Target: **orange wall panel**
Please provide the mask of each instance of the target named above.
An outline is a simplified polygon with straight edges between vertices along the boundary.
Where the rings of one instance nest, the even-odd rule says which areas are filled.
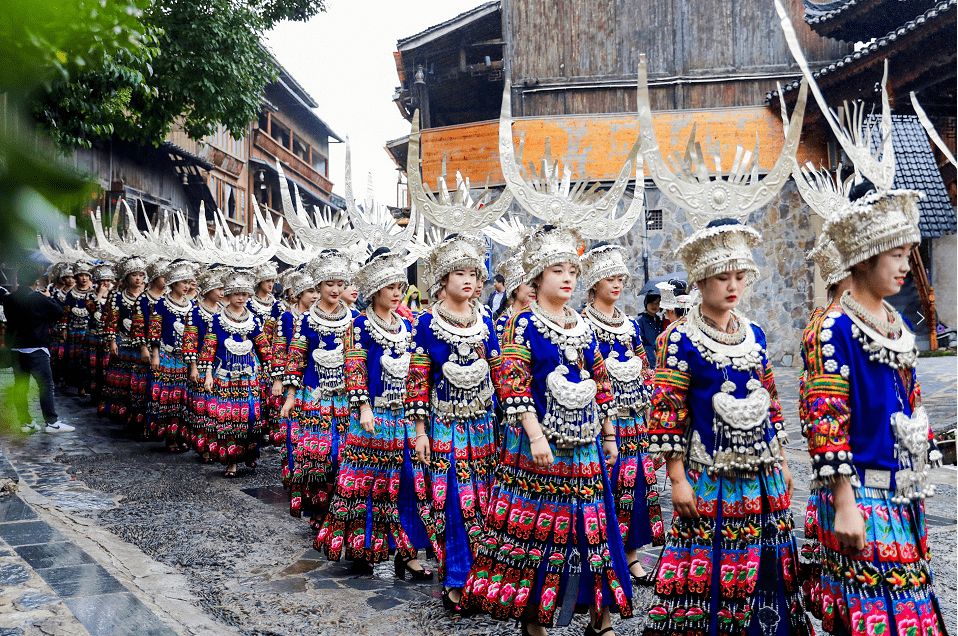
[[[550,141],[552,156],[571,169],[573,179],[611,180],[615,178],[638,135],[637,117],[617,114],[516,119],[513,128],[514,142],[518,151],[520,135],[526,133],[522,162],[527,167],[531,159],[539,171],[547,137]],[[696,140],[701,144],[710,168],[714,169],[713,155],[721,154],[723,171],[731,169],[738,144],[750,151],[754,149],[757,134],[760,141],[760,172],[767,172],[779,156],[784,140],[781,120],[778,113],[764,107],[665,112],[653,114],[657,141],[664,154],[679,153],[683,155],[694,123],[696,127]],[[429,129],[422,132],[422,170],[424,182],[434,189],[441,172],[443,156],[446,155],[448,182],[458,169],[476,187],[486,182],[487,177],[491,185],[503,184],[498,155],[498,121]],[[805,131],[798,155],[800,161],[827,166],[827,151],[820,135]]]

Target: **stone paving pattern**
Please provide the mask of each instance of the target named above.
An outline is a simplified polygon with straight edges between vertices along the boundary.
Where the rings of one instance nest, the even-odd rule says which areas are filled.
[[[498,623],[485,617],[453,618],[440,607],[438,584],[394,580],[391,563],[376,565],[374,576],[350,576],[347,563],[331,563],[310,548],[313,536],[304,520],[290,517],[280,480],[278,451],[267,450],[257,471],[242,470],[238,479],[224,480],[221,467],[201,464],[195,454],[170,455],[160,445],[129,438],[117,425],[96,418],[89,407],[65,397],[62,415],[79,428],[75,434],[8,438],[2,448],[20,477],[20,493],[0,498],[0,634],[242,634],[252,636],[308,634],[516,634],[519,630],[512,622]],[[935,471],[939,494],[926,505],[935,584],[950,633],[956,633],[956,473],[953,466]],[[793,506],[800,537],[810,471],[804,445],[797,428],[797,369],[779,366],[775,372],[793,444],[785,448],[796,486]],[[921,359],[919,375],[936,430],[956,426],[956,358]],[[617,635],[642,634],[641,609],[651,598],[650,589],[635,588],[636,619],[615,622]],[[585,617],[577,617],[569,627],[550,630],[550,634],[582,634]],[[658,550],[641,553],[647,570],[653,566]],[[664,518],[671,518],[670,496],[662,496]]]

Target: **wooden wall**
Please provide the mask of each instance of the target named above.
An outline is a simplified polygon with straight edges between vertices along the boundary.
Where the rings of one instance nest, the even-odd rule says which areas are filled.
[[[784,40],[772,0],[532,0],[502,0],[503,30],[507,46],[507,73],[513,84],[514,115],[529,116],[621,112],[635,109],[634,80],[641,52],[648,56],[653,110],[762,105],[766,89],[774,88],[776,78],[794,78],[798,74]],[[850,45],[817,36],[803,23],[803,0],[785,0],[809,61],[832,61],[849,50]]]
[[[522,165],[534,162],[538,171],[546,142],[549,137],[553,157],[571,168],[574,179],[585,177],[595,180],[613,181],[637,137],[638,129],[635,117],[608,114],[583,117],[569,116],[517,119],[513,127],[514,144],[518,150],[520,133],[526,133]],[[731,109],[653,113],[657,140],[664,155],[684,152],[693,124],[697,125],[696,136],[708,158],[720,153],[724,171],[730,170],[738,144],[751,151],[757,135],[762,139],[759,164],[761,174],[767,172],[778,158],[784,139],[780,116],[769,108],[756,106]],[[447,159],[447,183],[453,183],[456,170],[470,179],[473,187],[480,187],[488,179],[490,186],[503,184],[498,155],[498,121],[424,130],[421,134],[423,180],[427,187],[436,190],[444,153]],[[825,141],[811,129],[805,128],[798,156],[801,162],[811,161],[815,165],[828,165]]]

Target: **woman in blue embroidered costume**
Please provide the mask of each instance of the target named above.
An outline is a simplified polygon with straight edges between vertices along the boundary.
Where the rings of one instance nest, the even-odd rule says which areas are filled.
[[[208,268],[199,274],[197,290],[198,296],[188,317],[183,339],[183,358],[189,369],[187,388],[187,417],[190,428],[190,444],[201,456],[204,463],[211,463],[218,454],[215,422],[209,410],[210,395],[206,391],[204,384],[207,365],[199,365],[199,351],[211,327],[213,319],[220,311],[219,303],[223,297],[224,276],[228,273],[224,269]]]
[[[430,580],[433,574],[419,566],[417,550],[429,541],[419,513],[428,507],[424,469],[411,461],[414,438],[412,424],[403,417],[403,401],[409,364],[411,326],[396,313],[406,287],[405,265],[399,255],[384,247],[376,250],[356,276],[359,287],[369,302],[365,312],[356,317],[345,343],[346,384],[350,403],[349,431],[341,462],[336,492],[328,514],[314,542],[314,547],[325,552],[329,559],[339,561],[345,548],[345,558],[353,560],[354,573],[372,574],[372,564],[387,560],[390,544],[396,548],[395,569],[397,577],[404,577],[407,570],[415,579]]]
[[[94,296],[87,302],[89,317],[85,343],[85,352],[89,373],[89,386],[92,403],[98,406],[98,414],[105,414],[105,407],[101,401],[109,362],[109,351],[104,338],[105,332],[106,304],[116,277],[112,263],[100,262],[94,267],[91,275],[95,286]]]
[[[445,298],[418,316],[413,326],[413,340],[406,400],[406,415],[416,423],[416,450],[418,459],[428,465],[431,499],[427,523],[443,583],[443,601],[447,608],[455,610],[472,563],[474,544],[486,513],[494,478],[497,450],[492,408],[494,391],[491,377],[499,362],[499,344],[490,318],[481,315],[479,303],[472,300],[481,266],[480,245],[460,235],[452,235],[432,248],[428,256],[431,285],[445,290]]]
[[[655,467],[649,454],[646,421],[653,373],[638,334],[638,326],[615,306],[629,278],[622,247],[601,243],[585,253],[582,260],[584,288],[588,290],[590,299],[583,312],[597,338],[615,399],[613,413],[619,451],[618,460],[610,475],[619,527],[633,580],[644,584],[651,583],[638,560],[638,549],[645,544],[662,545],[665,541],[664,532],[656,485]]]
[[[810,626],[803,606],[798,574],[798,557],[790,505],[792,481],[780,447],[787,437],[766,349],[764,331],[735,309],[758,270],[750,250],[761,241],[758,233],[736,221],[725,219],[712,222],[685,240],[676,251],[701,294],[701,301],[692,307],[686,319],[670,326],[659,349],[649,425],[650,453],[666,460],[675,514],[656,576],[656,598],[649,608],[646,635],[673,634],[810,634]]]
[[[517,251],[502,263],[498,269],[505,279],[505,307],[495,321],[495,328],[496,336],[501,345],[502,339],[509,321],[512,317],[526,308],[530,301],[535,299],[535,293],[532,287],[524,282],[524,271],[522,267],[522,253]]]
[[[523,255],[525,282],[534,285],[537,299],[510,320],[503,339],[502,357],[497,375],[497,391],[507,417],[506,437],[485,524],[478,539],[475,560],[463,591],[462,605],[486,610],[498,619],[521,618],[524,633],[542,635],[545,627],[570,620],[573,612],[589,608],[593,616],[585,633],[611,633],[610,608],[627,617],[632,615],[631,585],[622,585],[629,577],[607,472],[617,461],[616,433],[610,414],[614,402],[599,345],[586,320],[567,307],[580,272],[577,231],[546,226],[526,239]]]
[[[149,399],[152,394],[153,373],[151,368],[152,358],[148,342],[147,331],[153,309],[165,293],[166,282],[164,277],[169,261],[158,257],[146,265],[148,287],[138,298],[131,329],[132,339],[140,351],[139,365],[145,381],[134,385],[131,400],[132,422],[140,431],[141,438],[146,439],[156,436],[157,430],[150,422],[149,413]]]
[[[104,339],[109,349],[110,358],[101,405],[103,412],[129,426],[135,423],[132,407],[132,397],[137,390],[144,390],[147,379],[140,362],[139,348],[133,340],[132,325],[138,298],[143,293],[146,273],[146,262],[139,257],[131,256],[117,264],[121,283],[107,298],[104,322]]]
[[[283,312],[280,302],[273,296],[273,290],[278,274],[274,263],[267,262],[254,269],[254,279],[255,289],[246,305],[260,320],[268,344],[271,348],[280,317]],[[259,381],[265,441],[272,443],[281,435],[282,424],[279,415],[282,397],[282,383],[265,368],[261,367]]]
[[[933,591],[923,501],[935,492],[928,475],[941,458],[931,432],[915,372],[918,356],[914,334],[902,316],[882,299],[899,291],[909,270],[909,252],[921,239],[917,191],[877,191],[857,199],[825,222],[824,231],[833,240],[845,269],[851,272],[851,285],[807,336],[807,374],[805,392],[806,429],[813,470],[813,484],[806,517],[806,536],[812,543],[813,574],[808,586],[808,604],[827,632],[837,634],[946,634],[939,604]]]
[[[290,294],[292,302],[288,310],[283,312],[277,325],[273,338],[271,350],[271,376],[282,385],[288,364],[289,344],[302,318],[319,298],[319,293],[311,275],[303,268],[289,273],[285,277],[285,288]],[[300,427],[300,420],[295,417],[283,417],[280,412],[281,422],[280,430],[273,430],[273,444],[277,446],[277,438],[281,435],[282,478],[284,487],[290,491],[290,514],[295,517],[302,517],[304,475],[300,441],[306,431]]]
[[[183,339],[189,315],[193,308],[193,303],[185,297],[196,275],[195,266],[187,261],[176,261],[169,266],[164,275],[168,290],[153,308],[147,328],[147,341],[151,355],[151,367],[153,379],[149,404],[149,413],[151,429],[158,438],[164,441],[168,450],[172,452],[181,452],[189,449],[189,431],[187,423],[187,390],[186,385],[188,370],[183,354]]]
[[[280,415],[282,420],[291,419],[301,433],[286,466],[291,472],[291,512],[295,515],[305,511],[310,517],[313,530],[318,531],[325,517],[335,488],[342,447],[345,443],[349,414],[346,394],[344,344],[352,323],[352,314],[341,298],[349,272],[349,259],[336,250],[324,250],[312,264],[311,273],[291,290],[296,297],[303,286],[319,288],[319,297],[292,326],[283,378],[287,396]]]
[[[65,382],[67,387],[76,388],[80,397],[86,397],[89,377],[88,359],[85,353],[86,332],[89,320],[89,311],[87,305],[95,296],[95,290],[91,281],[92,263],[80,261],[73,266],[76,285],[66,293],[63,305],[66,316],[66,331],[62,334],[64,343]]]
[[[259,318],[249,311],[246,304],[254,289],[252,275],[242,271],[234,271],[225,279],[224,294],[229,303],[213,319],[199,355],[199,362],[206,367],[205,388],[210,397],[207,407],[216,424],[219,461],[227,466],[224,477],[235,477],[238,463],[242,461],[252,468],[256,466],[263,429],[261,410],[259,376],[260,367],[270,364],[270,352]]]

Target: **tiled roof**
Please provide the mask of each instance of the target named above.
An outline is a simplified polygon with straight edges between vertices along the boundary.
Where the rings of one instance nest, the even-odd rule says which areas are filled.
[[[860,0],[834,0],[830,2],[826,2],[818,3],[811,0],[804,0],[805,11],[804,16],[805,21],[810,25],[823,22],[858,4]]]
[[[915,115],[893,115],[892,143],[894,148],[896,167],[894,188],[911,189],[925,193],[925,198],[919,201],[919,208],[921,212],[920,227],[923,238],[934,238],[944,235],[958,233],[958,222],[955,209],[952,205],[939,169],[926,132]],[[880,132],[877,125],[873,127],[873,143],[880,143]],[[870,115],[873,121],[880,120],[880,116]]]
[[[958,4],[958,0],[942,0],[933,7],[914,19],[909,21],[882,37],[875,40],[860,50],[845,56],[813,73],[813,77],[821,84],[822,79],[839,69],[880,53],[900,38],[913,32],[932,21],[942,19],[954,11]],[[787,93],[799,89],[800,79],[792,82],[782,87],[782,92]],[[765,102],[770,103],[778,97],[778,90],[766,92]]]

